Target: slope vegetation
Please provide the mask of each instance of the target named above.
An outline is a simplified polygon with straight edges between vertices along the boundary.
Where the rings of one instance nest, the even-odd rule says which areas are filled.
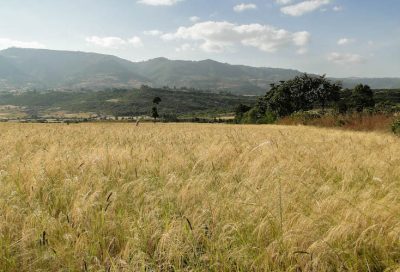
[[[112,115],[116,114],[126,116],[150,114],[152,105],[153,97],[159,97],[163,100],[159,108],[160,114],[171,114],[176,115],[202,113],[232,113],[240,103],[251,104],[256,104],[257,97],[247,97],[221,93],[221,94],[210,93],[192,90],[181,91],[160,89],[145,88],[143,89],[115,89],[95,92],[91,91],[71,92],[61,92],[57,91],[41,92],[27,92],[15,94],[11,93],[0,93],[0,105],[10,105],[24,107],[29,111],[38,113],[43,112],[48,112],[61,110],[71,112],[88,112]]]
[[[247,66],[241,65],[232,65],[211,60],[191,61],[169,60],[165,58],[158,58],[142,62],[133,62],[109,55],[79,52],[36,49],[28,49],[10,48],[0,52],[0,90],[25,89],[59,89],[64,90],[69,89],[78,90],[82,88],[91,89],[100,89],[118,87],[130,88],[148,84],[153,87],[183,87],[215,91],[227,91],[238,94],[255,95],[263,94],[270,84],[290,79],[300,74],[298,70]],[[337,79],[343,81],[345,87],[352,87],[360,83],[368,84],[373,88],[400,88],[400,78],[350,78],[348,79]]]

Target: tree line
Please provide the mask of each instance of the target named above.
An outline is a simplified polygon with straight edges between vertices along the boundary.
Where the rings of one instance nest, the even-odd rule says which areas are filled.
[[[308,111],[314,109],[321,109],[324,113],[328,108],[334,110],[339,113],[356,112],[363,112],[364,110],[374,108],[375,104],[374,93],[368,85],[359,84],[354,89],[343,89],[341,82],[334,82],[326,78],[326,75],[318,76],[313,76],[305,74],[286,81],[281,81],[276,84],[271,84],[271,89],[262,97],[258,101],[257,105],[253,107],[247,105],[241,104],[236,108],[235,117],[237,123],[272,123],[278,119],[300,111]]]

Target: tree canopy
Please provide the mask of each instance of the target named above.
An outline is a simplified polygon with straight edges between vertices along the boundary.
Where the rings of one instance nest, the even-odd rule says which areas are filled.
[[[353,107],[357,112],[361,112],[366,108],[371,108],[375,106],[374,94],[370,87],[368,85],[358,84],[353,90],[351,94],[351,102]]]
[[[286,116],[291,114],[294,112],[302,110],[309,110],[316,107],[320,107],[324,110],[329,105],[339,100],[340,96],[339,93],[341,89],[341,83],[334,83],[327,79],[326,79],[325,75],[319,76],[311,76],[307,74],[304,74],[287,81],[281,81],[277,84],[271,85],[271,89],[259,102],[260,113],[271,112],[279,116]]]
[[[157,104],[161,103],[161,101],[162,101],[160,97],[155,97],[153,100],[153,104],[159,105]]]

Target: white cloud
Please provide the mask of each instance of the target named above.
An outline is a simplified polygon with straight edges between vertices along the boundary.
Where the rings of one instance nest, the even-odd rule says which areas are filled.
[[[236,12],[242,12],[248,10],[252,10],[257,9],[257,6],[254,4],[250,3],[248,4],[242,3],[240,4],[239,4],[233,7],[233,10]]]
[[[47,47],[43,44],[39,42],[35,41],[23,41],[15,40],[7,38],[0,38],[0,50],[5,49],[10,47],[27,48],[31,48],[42,49]]]
[[[297,32],[293,34],[293,40],[295,44],[295,45],[300,46],[304,46],[308,44],[311,35],[307,31],[303,31],[301,32]]]
[[[205,41],[204,43],[200,45],[200,47],[203,51],[213,53],[217,53],[222,52],[226,49],[225,48],[229,46],[229,44],[225,44],[209,41]]]
[[[131,45],[135,47],[139,47],[143,46],[143,44],[140,38],[136,36],[132,37],[132,38],[127,40],[117,37],[104,37],[92,36],[86,38],[86,42],[93,45],[100,47],[108,48],[113,49],[117,49],[127,45]]]
[[[170,6],[174,5],[183,0],[139,0],[138,3],[147,5],[156,6]]]
[[[192,44],[186,43],[184,44],[183,44],[180,46],[174,49],[178,52],[193,51],[196,49],[191,45]]]
[[[254,47],[266,52],[274,52],[284,47],[293,46],[305,48],[310,39],[310,34],[306,31],[294,33],[283,29],[278,29],[272,26],[256,24],[240,25],[224,21],[220,22],[210,21],[195,24],[190,27],[179,27],[176,32],[165,34],[161,37],[165,40],[184,40],[201,41],[199,48],[207,52],[220,52],[236,45],[241,45]]]
[[[276,3],[280,5],[287,5],[291,3],[293,1],[291,0],[276,0]]]
[[[346,38],[342,38],[338,40],[337,44],[342,46],[350,44],[356,41],[353,39]]]
[[[301,16],[307,13],[313,12],[314,11],[325,5],[329,4],[331,0],[309,0],[288,6],[283,7],[281,8],[281,12],[287,15],[294,16]]]
[[[341,6],[334,6],[333,9],[333,11],[338,12],[343,10],[343,7]]]
[[[143,43],[140,37],[136,36],[133,37],[128,40],[128,42],[129,44],[136,48],[144,46],[143,45]]]
[[[196,16],[193,16],[189,18],[190,21],[194,23],[195,23],[201,20],[200,19],[200,18]]]
[[[92,36],[86,38],[86,42],[87,42],[96,46],[108,48],[113,48],[115,49],[121,47],[121,46],[126,44],[126,41],[118,37],[104,37]]]
[[[328,55],[328,60],[334,63],[341,64],[356,64],[363,63],[365,60],[365,58],[357,54],[333,52]]]
[[[295,52],[299,55],[303,55],[307,53],[308,53],[308,48],[300,48]]]
[[[163,32],[159,30],[151,30],[147,31],[143,31],[143,34],[149,36],[159,36],[163,34]]]

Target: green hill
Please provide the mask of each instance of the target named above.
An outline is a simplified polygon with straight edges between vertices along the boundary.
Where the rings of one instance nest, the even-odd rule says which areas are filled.
[[[31,49],[10,48],[0,52],[0,90],[23,89],[27,90],[38,89],[75,90],[86,89],[103,90],[109,88],[137,88],[144,84],[157,88],[167,86],[179,88],[183,87],[206,90],[213,92],[225,91],[237,94],[252,95],[263,95],[271,83],[275,83],[281,80],[287,80],[301,74],[298,70],[246,66],[242,65],[232,65],[211,60],[197,61],[189,61],[169,60],[165,58],[158,58],[141,62],[133,62],[109,55],[91,53],[37,49]],[[367,84],[376,89],[400,88],[400,78],[346,78],[337,80],[343,81],[345,87],[352,87],[359,83]]]
[[[239,96],[226,93],[217,94],[199,91],[157,89],[149,88],[143,88],[141,89],[111,89],[97,92],[91,91],[68,92],[52,91],[41,92],[33,91],[18,93],[0,93],[0,105],[9,105],[25,107],[26,111],[38,113],[43,112],[50,112],[59,110],[73,112],[89,112],[116,115],[149,115],[152,105],[153,97],[159,97],[163,100],[160,106],[160,114],[187,115],[233,112],[236,106],[242,103],[250,105],[256,103],[257,97]]]

